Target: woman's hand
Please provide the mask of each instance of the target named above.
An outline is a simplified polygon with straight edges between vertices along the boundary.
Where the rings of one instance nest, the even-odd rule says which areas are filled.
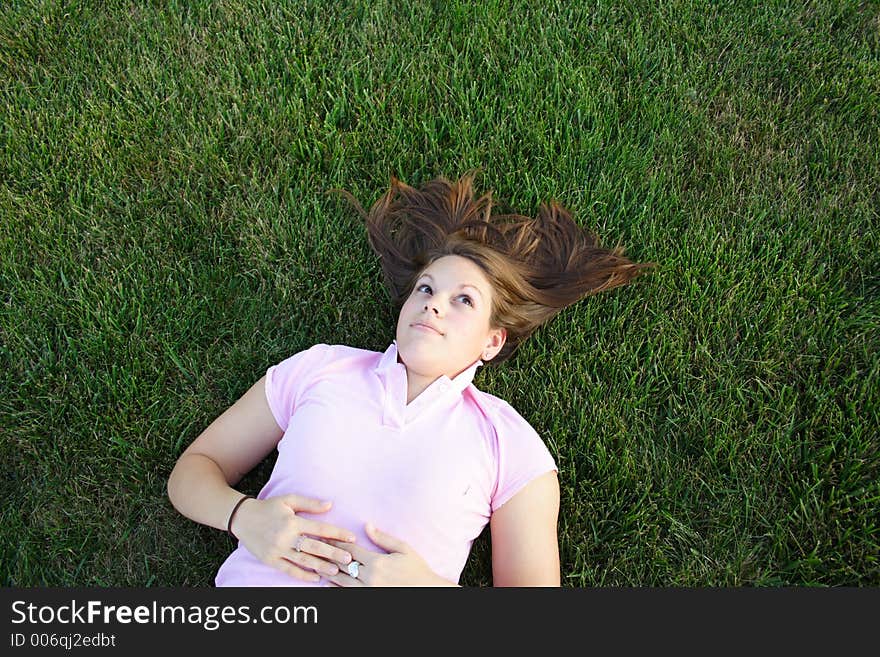
[[[359,563],[357,577],[347,574],[344,566],[340,566],[340,572],[328,578],[334,585],[342,586],[455,586],[452,582],[446,581],[434,573],[423,559],[408,544],[397,538],[380,531],[368,523],[364,526],[368,537],[381,548],[390,552],[386,554],[378,553],[356,545],[348,545],[331,540],[330,543],[346,550]]]
[[[347,564],[353,558],[347,550],[350,543],[355,542],[355,537],[350,531],[325,523],[299,517],[295,512],[323,513],[331,509],[332,503],[291,494],[265,499],[248,499],[243,502],[233,518],[234,533],[248,550],[262,562],[299,579],[312,582],[319,582],[321,573],[327,576],[338,574],[338,563]],[[318,539],[338,539],[336,547]]]

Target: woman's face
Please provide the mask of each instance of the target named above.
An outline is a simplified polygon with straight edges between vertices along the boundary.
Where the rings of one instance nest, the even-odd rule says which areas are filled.
[[[487,360],[495,356],[504,344],[507,332],[503,329],[492,329],[489,322],[492,309],[492,287],[480,267],[467,258],[453,255],[439,258],[429,265],[417,280],[412,291],[400,311],[396,334],[397,348],[401,361],[411,370],[424,376],[447,376],[452,379],[479,359]]]

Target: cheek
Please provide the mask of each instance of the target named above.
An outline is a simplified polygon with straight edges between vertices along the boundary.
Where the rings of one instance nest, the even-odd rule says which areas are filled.
[[[469,342],[480,340],[482,335],[486,332],[484,329],[482,318],[474,316],[468,316],[464,313],[461,314],[464,315],[458,319],[462,320],[458,324],[458,332],[462,338]]]
[[[419,307],[419,302],[415,295],[412,295],[407,298],[400,310],[398,317],[398,324],[404,323],[410,319],[412,315],[418,311]]]

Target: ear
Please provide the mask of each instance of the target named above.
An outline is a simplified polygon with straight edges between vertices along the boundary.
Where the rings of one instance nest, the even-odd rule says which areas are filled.
[[[504,345],[506,341],[507,333],[506,329],[502,328],[497,329],[492,329],[489,334],[489,336],[483,351],[482,360],[486,361],[494,358]]]

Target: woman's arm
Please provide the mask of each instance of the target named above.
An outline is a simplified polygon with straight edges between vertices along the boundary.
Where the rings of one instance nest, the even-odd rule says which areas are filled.
[[[265,398],[265,375],[196,438],[179,458],[169,478],[168,493],[173,506],[185,516],[200,523],[225,530],[232,511],[243,496],[232,487],[275,448],[283,435]],[[347,552],[305,535],[351,542],[356,539],[350,531],[326,523],[300,518],[295,512],[304,511],[315,514],[329,511],[331,503],[291,494],[263,500],[246,500],[236,511],[231,528],[248,550],[261,561],[296,578],[317,582],[320,576],[305,569],[332,575],[338,572],[337,563],[348,563],[352,558]]]
[[[492,556],[493,585],[509,587],[524,586],[560,586],[560,567],[558,546],[557,525],[560,497],[557,473],[552,471],[538,477],[528,484],[492,514],[490,521]]]
[[[269,408],[264,392],[265,376],[258,381],[232,406],[210,424],[180,456],[169,478],[168,492],[171,502],[180,513],[197,522],[225,530],[230,512],[243,494],[231,488],[275,448],[283,434]]]

